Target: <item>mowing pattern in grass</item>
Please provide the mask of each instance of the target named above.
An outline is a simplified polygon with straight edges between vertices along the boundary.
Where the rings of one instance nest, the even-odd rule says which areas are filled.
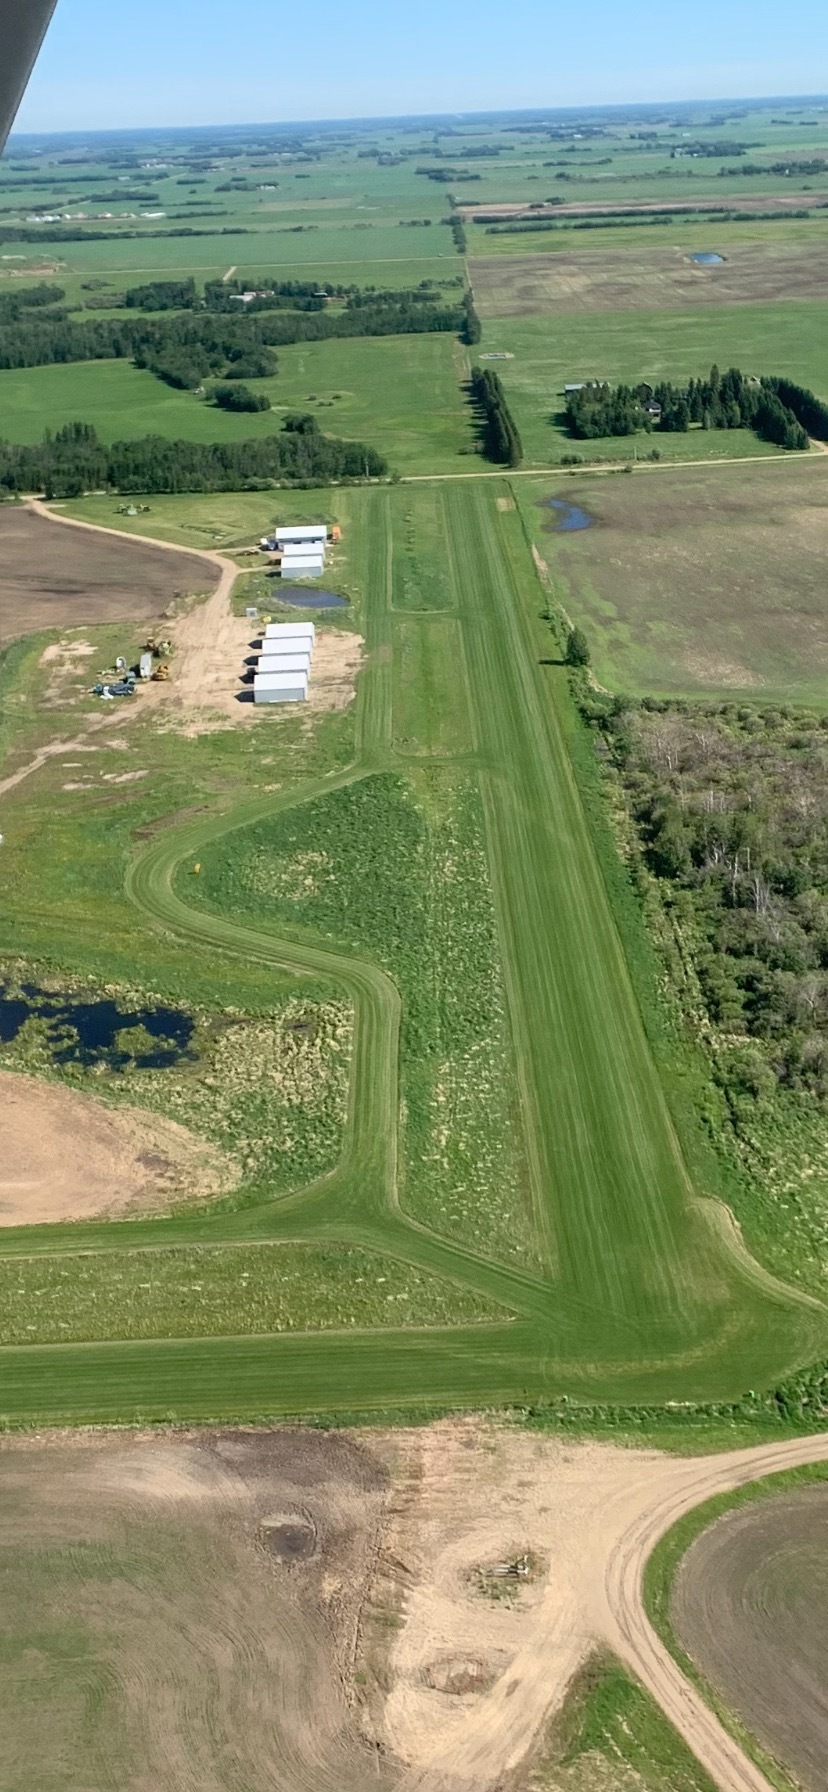
[[[503,1316],[494,1303],[421,1270],[353,1247],[280,1244],[232,1248],[197,1247],[122,1251],[22,1258],[0,1263],[0,1344],[117,1339],[195,1338],[249,1334],[457,1324]]]
[[[324,1332],[238,1335],[228,1319],[152,1343],[109,1338],[4,1352],[2,1408],[7,1415],[105,1417],[173,1411],[195,1418],[533,1400],[554,1393],[635,1403],[680,1398],[732,1399],[821,1354],[824,1317],[739,1258],[693,1194],[641,1014],[658,1001],[655,985],[634,989],[606,888],[621,891],[623,873],[603,845],[600,859],[572,766],[589,748],[538,612],[546,605],[508,489],[482,480],[449,488],[417,546],[424,566],[444,564],[463,646],[472,743],[461,764],[440,758],[442,697],[416,657],[406,665],[408,731],[439,751],[394,758],[394,525],[405,527],[406,492],[345,493],[366,660],[354,709],[317,732],[288,716],[184,746],[146,727],[141,750],[170,777],[152,796],[98,814],[51,789],[49,829],[10,829],[9,846],[38,902],[11,918],[14,939],[43,932],[105,977],[125,963],[166,966],[152,988],[220,990],[205,1006],[281,1006],[294,976],[307,992],[331,991],[354,1011],[350,1093],[343,1151],[333,1174],[273,1201],[266,1185],[247,1203],[116,1226],[96,1222],[47,1235],[7,1232],[0,1249],[18,1261],[91,1251],[104,1281],[144,1248],[216,1251],[216,1282],[237,1276],[245,1249],[262,1242],[363,1249],[441,1282],[447,1322],[467,1317],[466,1293],[488,1323],[436,1330],[384,1325],[381,1340],[346,1317],[335,1340]],[[649,977],[640,919],[624,884],[624,940],[637,976]],[[190,810],[175,828],[150,828],[135,851],[129,831],[177,804]],[[30,1304],[25,1324],[53,1322],[42,1301]],[[71,1320],[71,1274],[53,1314]],[[97,853],[90,871],[83,853],[91,818]],[[59,842],[61,877],[44,856]]]
[[[446,522],[442,491],[435,485],[394,494],[394,531],[393,604],[395,609],[421,611],[450,609],[455,601],[447,560],[433,550],[445,538]]]
[[[533,1229],[520,1186],[525,1181],[483,838],[480,803],[471,779],[434,769],[419,776],[420,801],[411,784],[390,772],[366,778],[229,838],[225,849],[204,854],[198,894],[221,911],[259,920],[265,911],[285,924],[370,954],[392,974],[402,993],[402,1089],[406,1106],[407,1172],[404,1203],[418,1218],[507,1259],[534,1257]]]

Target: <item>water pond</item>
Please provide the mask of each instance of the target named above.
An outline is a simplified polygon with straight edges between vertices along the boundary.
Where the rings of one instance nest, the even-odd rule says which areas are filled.
[[[280,587],[278,593],[278,603],[308,610],[329,610],[347,606],[348,600],[341,595],[322,590],[299,587],[289,587],[285,589]]]
[[[545,525],[547,532],[561,533],[582,531],[592,526],[595,519],[579,505],[554,497],[541,501],[540,507],[550,509],[556,513],[553,521]]]
[[[52,1059],[56,1064],[77,1064],[86,1067],[102,1064],[115,1072],[130,1066],[155,1069],[168,1067],[193,1054],[189,1048],[195,1024],[188,1015],[171,1008],[158,1007],[135,1011],[122,1009],[113,999],[84,1000],[71,996],[63,998],[34,984],[23,984],[12,990],[0,983],[0,1044],[13,1044],[29,1019],[45,1022]],[[135,1032],[134,1047],[130,1049],[129,1033]]]
[[[705,266],[724,265],[725,259],[721,254],[714,252],[698,252],[690,254],[690,260],[698,265]]]

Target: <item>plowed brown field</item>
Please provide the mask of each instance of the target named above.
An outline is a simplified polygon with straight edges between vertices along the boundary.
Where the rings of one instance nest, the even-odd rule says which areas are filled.
[[[753,1733],[814,1792],[828,1792],[828,1488],[822,1484],[804,1488],[735,1510],[703,1533],[686,1554],[677,1577],[671,1617],[680,1641],[707,1678]]]
[[[207,557],[147,544],[139,538],[82,528],[70,529],[27,506],[0,505],[0,642],[37,630],[160,617],[176,596],[212,590],[219,580],[219,568]]]

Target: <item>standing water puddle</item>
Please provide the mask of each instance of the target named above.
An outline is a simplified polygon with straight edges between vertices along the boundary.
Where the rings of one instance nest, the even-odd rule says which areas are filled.
[[[690,260],[696,264],[704,266],[724,265],[725,258],[721,255],[715,252],[699,252],[690,254]]]
[[[556,514],[554,521],[544,526],[547,532],[573,532],[585,530],[593,525],[594,519],[580,506],[554,497],[541,501],[541,508],[551,508]]]
[[[163,1007],[134,1011],[124,1010],[112,999],[82,1001],[72,997],[61,998],[32,984],[24,984],[14,993],[0,983],[0,1044],[13,1043],[29,1019],[48,1023],[46,1030],[54,1063],[90,1066],[102,1063],[115,1072],[131,1064],[143,1068],[166,1068],[188,1055],[194,1024],[190,1017],[174,1009]],[[132,1050],[128,1034],[138,1029]]]
[[[278,596],[279,603],[298,608],[316,610],[328,610],[347,606],[348,600],[341,595],[322,590],[310,590],[290,587],[286,589],[279,589]]]

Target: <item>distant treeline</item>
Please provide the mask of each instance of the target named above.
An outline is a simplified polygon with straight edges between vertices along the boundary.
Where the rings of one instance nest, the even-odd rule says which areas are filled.
[[[263,276],[257,280],[254,275],[248,283],[236,279],[207,281],[201,295],[192,276],[184,280],[156,280],[127,290],[123,301],[128,308],[154,312],[179,309],[204,309],[241,315],[263,310],[285,309],[322,311],[331,297],[343,298],[358,294],[357,286],[347,287],[325,283],[290,280],[274,282]],[[243,299],[242,294],[255,293],[253,298]]]
[[[752,379],[733,367],[722,375],[714,364],[707,379],[691,380],[685,388],[665,382],[635,386],[590,382],[567,396],[565,415],[571,434],[580,440],[632,435],[640,431],[686,432],[694,423],[706,429],[752,428],[759,438],[786,449],[806,449],[810,434],[828,440],[828,408],[810,392],[786,380],[777,378]]]
[[[240,235],[255,235],[255,231],[243,226],[224,226],[219,229],[206,230],[184,225],[171,229],[136,229],[90,228],[84,223],[63,223],[32,226],[0,224],[0,243],[27,243],[50,245],[65,242],[143,240],[170,238],[236,237]]]
[[[0,491],[10,495],[38,490],[48,498],[74,497],[91,490],[107,489],[124,493],[163,493],[265,489],[275,484],[310,485],[381,478],[388,474],[387,462],[373,449],[363,444],[323,436],[313,416],[286,417],[282,432],[251,441],[205,444],[150,436],[106,446],[91,425],[78,422],[46,435],[39,444],[22,446],[0,442]]]
[[[828,160],[823,155],[809,159],[760,164],[756,163],[747,163],[737,169],[723,169],[719,171],[719,177],[728,177],[734,173],[742,176],[771,175],[792,177],[820,175],[828,169]]]
[[[484,452],[491,461],[515,467],[521,462],[523,450],[518,430],[507,404],[505,393],[500,378],[493,369],[476,366],[471,369],[470,383],[473,397],[482,414]]]
[[[643,213],[632,207],[613,212],[595,212],[586,216],[571,214],[524,217],[503,221],[486,220],[484,216],[477,216],[474,221],[480,224],[486,223],[486,234],[523,234],[560,229],[601,229],[630,226],[664,225],[682,218],[691,218],[698,223],[759,222],[807,218],[812,214],[809,208],[752,211],[730,209],[714,205],[701,209],[696,206],[689,205],[668,209],[652,208]],[[825,202],[818,198],[816,204],[820,209]]]
[[[468,242],[464,224],[461,217],[455,213],[447,221],[451,230],[454,242],[459,254],[466,255],[468,247]]]
[[[170,384],[195,389],[207,375],[254,378],[275,372],[273,348],[302,341],[420,333],[454,333],[473,343],[479,328],[469,294],[452,304],[430,290],[352,293],[343,309],[322,308],[310,310],[274,310],[238,304],[232,308],[152,310],[151,288],[143,287],[136,305],[130,293],[125,294],[125,315],[76,320],[60,310],[21,310],[5,319],[0,342],[0,368],[15,368],[132,357],[137,367],[148,368]],[[173,288],[187,283],[162,283]],[[232,371],[239,361],[243,370]]]

